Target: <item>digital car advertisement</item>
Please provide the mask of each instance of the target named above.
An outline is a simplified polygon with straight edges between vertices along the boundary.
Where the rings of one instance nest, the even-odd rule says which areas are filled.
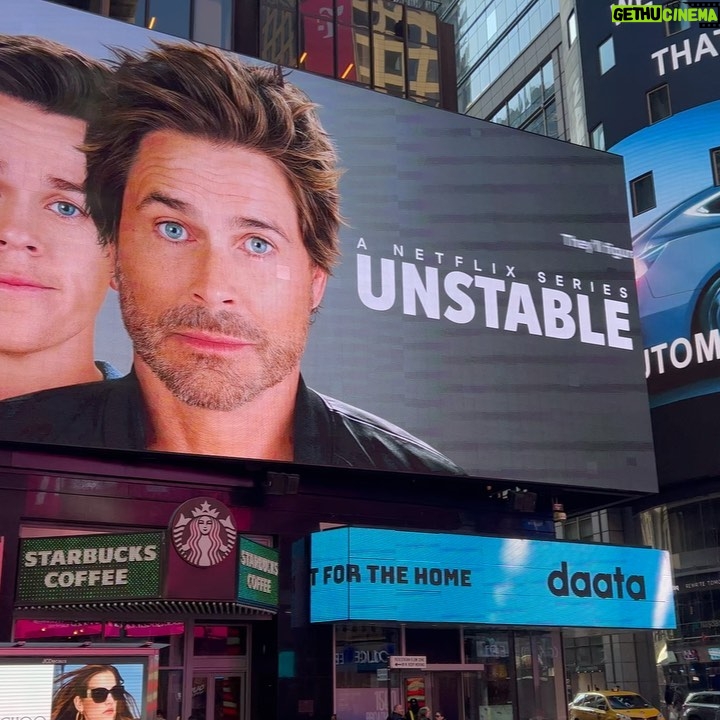
[[[628,185],[638,178],[651,177],[654,191],[653,207],[631,218],[644,352],[644,362],[649,391],[661,483],[717,472],[720,465],[712,419],[720,406],[720,251],[720,150],[717,129],[720,118],[720,100],[687,110],[641,130],[610,149],[624,156]]]
[[[164,451],[287,461],[302,464],[497,478],[639,492],[657,490],[621,158],[438,110],[295,70],[271,68],[262,76],[214,51],[140,28],[36,0],[0,0],[4,46],[0,61],[23,88],[33,87],[21,68],[76,53],[114,65],[101,85],[123,87],[81,117],[0,85],[4,143],[0,153],[8,197],[56,177],[55,185],[28,197],[43,225],[22,230],[40,239],[17,243],[17,252],[0,260],[0,315],[10,359],[0,417],[0,439],[82,447]],[[287,153],[277,144],[283,119],[295,113],[304,120],[297,138],[311,140]],[[246,112],[261,113],[249,126],[271,128],[260,140],[235,120]],[[82,192],[84,121],[87,125],[87,203]],[[52,41],[52,48],[34,51],[38,39]],[[307,95],[317,110],[297,98],[295,87]],[[55,237],[68,238],[60,249],[51,243]],[[226,77],[243,88],[227,91]],[[98,251],[93,222],[104,245]]]

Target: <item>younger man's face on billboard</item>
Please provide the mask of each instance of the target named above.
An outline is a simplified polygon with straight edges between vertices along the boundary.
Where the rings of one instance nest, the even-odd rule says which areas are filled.
[[[278,164],[265,155],[237,146],[219,144],[172,131],[157,131],[143,139],[132,167],[124,194],[116,260],[116,277],[123,316],[137,355],[177,398],[192,406],[224,411],[235,409],[284,380],[298,368],[307,338],[311,311],[321,302],[327,274],[313,263],[303,243],[296,205],[288,182]]]
[[[0,352],[21,355],[56,347],[82,333],[92,333],[96,316],[108,288],[111,266],[107,253],[99,247],[95,226],[84,210],[85,201],[82,189],[85,177],[85,157],[78,148],[84,140],[85,121],[46,112],[37,107],[0,93],[0,282]]]

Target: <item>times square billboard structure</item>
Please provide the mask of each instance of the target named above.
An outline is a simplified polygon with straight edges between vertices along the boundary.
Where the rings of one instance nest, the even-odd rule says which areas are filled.
[[[171,411],[155,413],[157,398],[143,384],[143,373],[7,399],[0,406],[0,436],[3,440],[111,448],[156,449],[291,461],[302,464],[450,474],[649,492],[657,487],[620,158],[441,111],[297,71],[284,70],[281,85],[298,86],[318,107],[319,119],[337,151],[342,174],[339,186],[343,224],[339,232],[341,260],[312,299],[323,304],[313,321],[302,357],[302,380],[290,385],[294,398],[284,446],[278,453],[223,446],[196,434],[188,447],[158,442]],[[104,61],[119,47],[144,56],[158,39],[188,46],[157,33],[34,0],[2,0],[2,34],[47,38]],[[274,259],[272,284],[257,291],[273,310],[263,330],[280,345],[295,330],[286,317],[297,309],[297,274],[284,252],[304,253],[299,243],[273,238],[276,208],[295,210],[270,179],[272,171],[252,185],[266,187],[266,218],[252,218],[252,232],[242,248]],[[195,248],[210,247],[211,206],[240,212],[248,192],[232,179],[227,203],[217,190],[208,205],[200,194],[194,206],[150,187],[134,208],[162,205],[152,220],[176,249],[195,231]],[[180,354],[195,386],[206,368],[230,367],[243,375],[247,366],[262,366],[253,343],[216,324],[184,335]],[[182,197],[182,172],[193,187],[228,163],[228,177],[234,178],[231,163],[244,149],[183,134],[163,149],[189,158],[179,173],[159,173]],[[168,262],[156,238],[142,237],[143,285],[138,296],[164,301],[169,285],[179,305],[199,295],[180,281],[185,265]],[[116,293],[111,290],[97,317],[94,356],[124,374],[131,372],[134,348],[124,327]],[[212,410],[188,406],[165,388],[158,391],[170,404],[239,438],[248,436],[247,402]],[[0,266],[0,304],[13,303],[13,268]],[[205,272],[246,280],[229,255]],[[226,305],[249,322],[263,313],[233,297]],[[257,435],[272,425],[272,401],[254,416]],[[149,145],[141,145],[131,162],[131,176]],[[122,227],[116,255],[125,256]],[[169,140],[161,129],[153,139]]]
[[[585,0],[578,4],[578,29],[580,34],[588,128],[602,128],[608,150],[623,156],[635,263],[645,369],[650,400],[660,487],[716,476],[720,471],[720,453],[714,425],[720,405],[718,362],[720,358],[720,160],[720,91],[715,78],[720,68],[720,29],[698,22],[635,24],[613,24],[608,6]],[[612,67],[602,69],[597,61],[599,46],[613,49]]]

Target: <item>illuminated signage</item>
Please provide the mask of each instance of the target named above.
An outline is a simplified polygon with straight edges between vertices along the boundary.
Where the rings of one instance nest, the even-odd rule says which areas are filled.
[[[241,536],[239,544],[238,600],[244,604],[257,605],[263,607],[277,607],[278,601],[278,582],[279,578],[278,551],[245,538]]]
[[[672,579],[668,552],[651,549],[509,538],[485,537],[353,528],[338,528],[311,535],[310,612],[312,622],[347,620],[476,623],[488,624],[628,628],[674,628],[675,620]]]
[[[97,534],[68,537],[29,538],[21,540],[16,602],[69,602],[126,599],[157,598],[160,594],[162,534],[155,532],[115,535]]]
[[[285,72],[285,87],[296,85],[319,107],[318,118],[335,147],[343,170],[338,190],[346,223],[339,231],[340,261],[331,274],[318,270],[307,277],[294,270],[281,237],[243,246],[251,254],[252,270],[225,260],[184,273],[189,263],[170,259],[187,249],[194,220],[178,215],[189,203],[174,201],[173,218],[146,225],[163,231],[150,263],[129,251],[118,254],[125,291],[109,297],[98,314],[95,354],[126,377],[108,382],[52,389],[0,402],[0,439],[86,447],[187,452],[176,431],[192,415],[194,453],[235,457],[281,457],[299,464],[511,479],[647,492],[656,491],[654,456],[644,380],[634,277],[620,158],[293,70]],[[38,0],[0,0],[4,32],[48,38],[105,60],[114,46],[143,53],[164,35]],[[188,173],[167,172],[175,187],[150,190],[146,197],[180,198],[189,185],[210,218],[218,182],[200,192],[197,178],[214,153],[205,130],[172,138],[165,154],[190,165]],[[220,270],[236,295],[218,312],[187,314],[176,298],[193,296],[191,284]],[[148,209],[148,201],[113,203],[111,187],[88,181],[90,213],[122,206],[122,213]],[[226,200],[240,188],[242,146],[219,155],[229,170],[220,210],[237,203]],[[268,213],[297,210],[292,192],[281,202],[278,188],[293,174],[269,181]],[[329,43],[322,1],[306,0],[321,13],[321,22],[305,28],[310,48]],[[264,428],[284,428],[259,444],[251,429],[258,414],[270,418]],[[180,73],[172,93],[187,81],[194,93],[209,77],[199,84],[181,63],[165,62]],[[102,119],[141,117],[142,113],[102,112],[90,131],[99,133]],[[131,168],[126,190],[135,192],[142,164],[142,157]],[[127,230],[141,225],[124,217],[117,241],[128,248]],[[134,344],[145,365],[144,372],[131,373]],[[322,305],[306,338],[311,310],[300,301],[312,295],[312,310]],[[172,398],[172,409],[147,412],[150,404]],[[99,168],[126,167],[98,155]],[[311,196],[304,205],[310,217],[320,207]],[[213,53],[195,45],[194,60]],[[149,92],[154,118],[159,90]],[[34,142],[32,136],[21,144],[20,158]],[[242,295],[250,275],[259,285]],[[169,317],[188,332],[171,332]],[[326,184],[299,182],[297,191]],[[128,146],[119,140],[98,153]],[[224,72],[221,87],[229,87],[231,74]],[[202,115],[220,104],[207,101]],[[317,61],[310,49],[305,67]],[[116,141],[121,125],[106,136]],[[173,113],[189,106],[175,101]],[[304,277],[313,288],[297,287]],[[248,307],[254,297],[261,311]]]

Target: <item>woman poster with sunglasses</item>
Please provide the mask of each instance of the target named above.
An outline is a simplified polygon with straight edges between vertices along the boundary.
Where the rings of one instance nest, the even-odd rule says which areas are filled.
[[[57,679],[58,687],[53,697],[51,720],[133,720],[139,717],[135,701],[131,695],[125,690],[122,678],[114,665],[85,665],[62,675]]]

